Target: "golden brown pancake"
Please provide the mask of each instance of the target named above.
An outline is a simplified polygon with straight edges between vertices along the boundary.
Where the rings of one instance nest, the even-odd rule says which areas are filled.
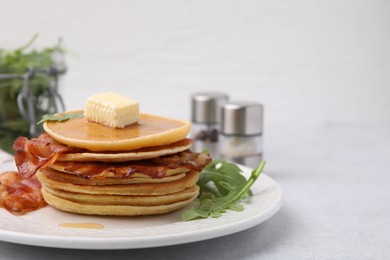
[[[75,118],[60,122],[56,121],[46,121],[43,126],[45,131],[53,138],[60,143],[79,148],[83,148],[92,151],[129,151],[146,147],[168,145],[180,141],[186,138],[190,130],[190,123],[186,121],[176,120],[158,116],[146,114],[140,114],[140,120],[136,123],[127,126],[123,128],[113,128],[87,120],[85,117]],[[73,111],[68,113],[82,112],[80,111]]]
[[[199,188],[196,184],[199,177],[199,172],[211,158],[202,157],[189,151],[192,141],[186,138],[190,130],[190,122],[146,114],[140,114],[140,120],[123,128],[113,128],[87,120],[85,117],[72,118],[63,122],[53,121],[44,122],[44,128],[49,137],[50,143],[36,142],[37,147],[42,146],[43,154],[53,152],[52,156],[46,165],[38,170],[36,174],[42,185],[42,195],[48,204],[60,210],[83,214],[106,215],[122,215],[129,216],[163,214],[183,207],[196,198],[199,192]],[[71,111],[66,113],[78,113],[82,111]],[[38,157],[42,154],[38,150]]]
[[[192,143],[190,139],[187,138],[171,144],[160,146],[147,147],[134,150],[126,152],[94,152],[68,153],[59,155],[56,161],[91,162],[89,161],[111,162],[121,162],[139,160],[154,158],[167,155],[174,154],[184,151],[190,148]]]
[[[54,190],[47,186],[44,186],[45,191],[57,197],[73,201],[79,203],[91,204],[106,205],[119,205],[142,206],[155,206],[169,204],[189,199],[198,194],[200,188],[196,185],[195,185],[177,193],[157,196],[133,196],[111,195],[96,195],[77,193],[73,193],[60,190]]]
[[[41,170],[37,172],[37,176],[40,182],[44,185],[48,186],[53,189],[57,189],[75,193],[98,194],[123,195],[162,195],[174,193],[184,190],[196,184],[198,180],[199,176],[199,172],[192,171],[188,172],[185,177],[175,181],[170,182],[158,183],[144,183],[130,184],[108,185],[81,185],[58,181],[50,178],[46,175],[44,171]]]
[[[80,203],[58,197],[48,192],[44,189],[42,189],[42,194],[46,202],[50,205],[58,209],[69,212],[82,214],[93,215],[104,215],[127,216],[150,215],[162,214],[176,210],[185,206],[197,197],[197,194],[192,197],[188,199],[176,202],[169,204],[165,204],[153,206],[140,206],[118,205],[110,205],[90,204]]]
[[[50,168],[57,171],[67,173],[73,175],[78,175],[78,174],[69,170],[66,170],[66,163],[60,162],[55,162],[48,168]],[[165,174],[166,176],[170,176],[175,175],[181,173],[185,173],[189,171],[189,169],[184,167],[178,167],[180,168],[172,169],[168,169]],[[137,173],[137,172],[133,174],[132,174],[131,178],[151,178],[149,175],[141,173]],[[117,178],[121,178],[116,176],[113,173],[108,173],[107,177]]]
[[[165,177],[161,178],[150,178],[152,177],[142,175],[142,177],[134,177],[134,176],[126,178],[112,177],[106,177],[102,179],[89,179],[73,174],[66,173],[55,170],[52,168],[48,168],[40,170],[44,172],[47,178],[60,182],[67,183],[82,185],[121,185],[125,184],[146,183],[157,183],[170,182],[178,180],[185,177],[185,172],[179,172],[175,174],[170,174]]]

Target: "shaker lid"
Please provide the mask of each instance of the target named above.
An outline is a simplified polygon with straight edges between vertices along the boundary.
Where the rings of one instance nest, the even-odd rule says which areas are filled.
[[[192,122],[201,123],[218,123],[220,110],[221,105],[228,101],[229,98],[228,95],[220,92],[200,92],[198,93],[194,93],[191,98],[192,108]]]
[[[263,108],[262,104],[254,102],[239,101],[237,102],[230,102],[225,104],[221,109],[221,116],[220,129],[223,134],[230,135],[253,135],[262,134],[263,130]]]

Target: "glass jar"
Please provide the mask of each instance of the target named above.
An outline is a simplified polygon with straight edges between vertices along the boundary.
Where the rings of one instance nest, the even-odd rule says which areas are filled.
[[[41,126],[36,125],[43,115],[65,110],[63,101],[58,91],[59,79],[61,75],[65,73],[66,69],[63,63],[56,62],[49,67],[33,67],[29,68],[24,72],[13,72],[0,67],[0,148],[8,152],[13,154],[12,146],[14,141],[18,136],[35,137],[43,131]]]

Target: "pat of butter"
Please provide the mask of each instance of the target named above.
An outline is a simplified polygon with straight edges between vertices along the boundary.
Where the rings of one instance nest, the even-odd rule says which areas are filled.
[[[138,121],[140,116],[139,113],[139,103],[136,101],[131,99],[112,92],[104,92],[91,96],[88,98],[85,106],[84,115],[88,120],[108,126],[114,128],[123,128],[128,125],[132,124]]]

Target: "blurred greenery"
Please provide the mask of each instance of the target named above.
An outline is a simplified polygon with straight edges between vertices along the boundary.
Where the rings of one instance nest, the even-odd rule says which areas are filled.
[[[17,97],[23,85],[23,80],[16,77],[14,78],[0,79],[0,148],[13,154],[12,146],[15,139],[19,136],[26,136],[31,138],[29,131],[29,122],[21,116],[17,103]],[[5,75],[16,74],[20,76],[25,73],[31,68],[48,68],[55,66],[54,55],[64,54],[64,50],[61,45],[61,39],[53,46],[39,50],[31,48],[38,36],[34,35],[31,40],[21,47],[13,50],[5,49],[0,48],[0,74]],[[48,89],[53,82],[53,77],[48,74],[40,73],[35,73],[29,82],[29,86],[31,97],[34,101],[35,113],[35,118],[39,120],[44,114],[52,113],[55,105],[54,97],[50,97]]]

